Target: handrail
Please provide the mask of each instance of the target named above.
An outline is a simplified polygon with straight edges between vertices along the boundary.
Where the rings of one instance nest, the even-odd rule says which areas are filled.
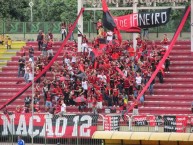
[[[84,11],[84,8],[82,8],[79,13],[73,25],[65,39],[57,52],[53,58],[49,63],[41,72],[35,79],[34,77],[34,81],[38,80],[48,69],[49,71],[49,69],[55,61],[63,49],[71,35],[76,26],[78,22],[78,20]],[[24,85],[26,86],[22,89],[15,95],[9,100],[0,107],[0,110],[4,108],[7,105],[11,103],[26,91],[32,84],[32,82],[28,83],[30,84]]]

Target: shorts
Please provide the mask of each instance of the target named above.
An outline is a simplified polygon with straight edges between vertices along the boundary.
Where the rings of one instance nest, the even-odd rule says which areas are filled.
[[[96,108],[97,107],[98,109],[102,109],[102,102],[97,102]]]
[[[59,111],[59,115],[61,115],[61,116],[65,114],[65,111],[61,111],[60,113]]]
[[[88,108],[92,108],[93,106],[93,104],[92,103],[88,103]]]
[[[133,109],[133,115],[138,115],[139,114],[138,109],[134,108]]]

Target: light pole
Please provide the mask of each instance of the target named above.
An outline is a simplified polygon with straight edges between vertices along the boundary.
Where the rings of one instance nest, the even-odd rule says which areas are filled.
[[[32,81],[32,128],[31,132],[32,130],[31,135],[32,140],[31,141],[32,145],[33,145],[34,142],[33,137],[33,131],[34,127],[33,129],[34,123],[33,124],[34,117],[33,119],[34,113],[34,63],[33,60],[31,65],[32,69],[32,78],[33,76]],[[31,22],[33,22],[33,8],[34,4],[32,0],[29,2],[29,4],[31,12]]]
[[[33,22],[33,10],[34,2],[33,4],[32,0],[31,1],[29,4],[31,12],[31,22]]]
[[[33,145],[34,140],[33,139],[33,130],[34,126],[33,121],[34,117],[33,119],[34,113],[34,63],[33,60],[31,65],[32,69],[32,78],[33,76],[32,81],[32,133],[31,131],[32,142],[31,140],[32,145]]]

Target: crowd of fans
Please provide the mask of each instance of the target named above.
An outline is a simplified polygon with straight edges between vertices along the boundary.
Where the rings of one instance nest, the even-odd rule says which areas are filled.
[[[75,41],[72,41],[64,47],[63,62],[56,60],[49,70],[38,79],[35,83],[35,92],[34,101],[33,103],[31,97],[27,96],[25,100],[24,110],[22,107],[18,106],[16,110],[18,112],[29,112],[31,109],[31,104],[34,103],[34,112],[49,112],[55,114],[64,114],[66,111],[66,106],[76,105],[79,111],[84,111],[89,110],[95,113],[100,112],[104,105],[113,110],[117,107],[121,108],[121,110],[126,111],[129,105],[128,101],[134,101],[136,102],[135,109],[140,103],[144,107],[145,95],[146,94],[154,95],[153,87],[156,80],[152,81],[148,91],[140,97],[140,102],[135,101],[140,92],[146,84],[155,70],[159,62],[167,50],[168,40],[166,33],[161,45],[157,46],[154,42],[150,43],[139,35],[137,39],[137,46],[135,50],[129,41],[124,41],[120,45],[112,31],[105,31],[101,22],[97,24],[97,38],[90,42],[87,40],[86,35],[82,35],[82,52],[78,53],[77,50],[77,45]],[[19,60],[18,77],[24,77],[25,82],[28,83],[33,80],[32,67],[34,64],[34,73],[36,77],[47,65],[52,59],[54,55],[53,46],[53,35],[50,31],[46,36],[41,30],[37,36],[38,50],[42,52],[40,56],[34,57],[34,50],[33,46],[29,46],[28,52],[25,52],[23,55],[29,54],[29,60],[27,61],[24,56],[21,56]],[[160,83],[164,83],[164,73],[169,73],[170,58],[168,57],[165,63],[158,73],[157,75]],[[61,26],[62,39],[67,35],[64,23]],[[40,107],[42,103],[46,106],[44,108]],[[51,74],[51,78],[48,74],[49,71]]]

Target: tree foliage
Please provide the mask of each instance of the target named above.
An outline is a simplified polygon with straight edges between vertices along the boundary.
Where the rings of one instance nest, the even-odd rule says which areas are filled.
[[[77,13],[77,0],[32,0],[34,4],[33,9],[33,21],[61,21],[72,22],[75,20]],[[30,21],[30,17],[31,13],[29,5],[30,0],[0,0],[0,17],[3,18],[12,20],[23,21]],[[88,20],[95,21],[96,21],[103,16],[101,11],[85,11],[84,14],[84,21],[90,21]],[[182,12],[182,10],[175,10],[177,11],[172,11],[171,16],[171,20],[181,19],[179,17]],[[111,11],[112,15],[117,16],[128,14],[133,12],[131,11],[126,11],[122,10],[124,11]],[[164,4],[158,4],[160,6]]]
[[[0,16],[1,18],[12,19],[22,21],[24,21],[28,19],[29,18],[25,15],[27,10],[29,6],[28,5],[28,0],[1,0],[0,3]]]

